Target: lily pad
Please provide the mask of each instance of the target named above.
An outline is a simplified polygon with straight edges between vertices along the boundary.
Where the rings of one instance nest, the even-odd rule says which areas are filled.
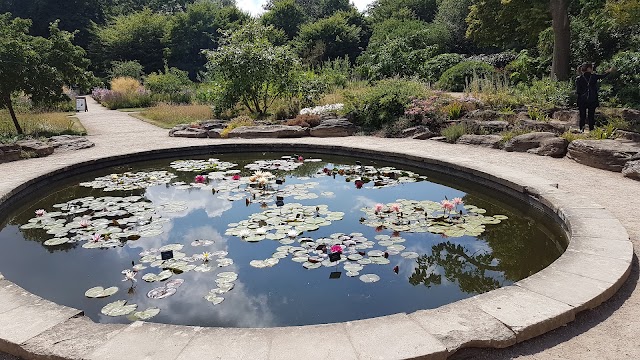
[[[156,307],[151,307],[143,311],[141,311],[135,312],[129,315],[128,316],[127,318],[132,321],[142,321],[147,320],[159,314],[160,313],[160,309]]]
[[[105,289],[105,288],[99,286],[89,289],[85,292],[85,296],[89,298],[104,298],[112,295],[116,293],[117,293],[118,289],[117,287],[110,287]]]
[[[376,282],[380,280],[380,278],[378,275],[374,274],[365,274],[363,275],[362,275],[358,278],[363,282],[368,283],[372,283]]]
[[[147,297],[151,298],[152,299],[162,299],[170,296],[175,294],[177,291],[177,289],[173,287],[168,287],[164,286],[162,287],[154,288],[147,293]]]
[[[127,304],[127,300],[120,300],[113,302],[106,305],[101,309],[101,314],[114,317],[127,315],[131,313],[136,310],[138,304]]]

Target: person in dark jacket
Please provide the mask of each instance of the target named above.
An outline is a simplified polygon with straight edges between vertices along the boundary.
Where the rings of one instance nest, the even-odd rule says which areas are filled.
[[[584,63],[579,69],[581,74],[576,80],[576,91],[578,100],[577,101],[580,117],[580,131],[583,132],[587,119],[588,121],[590,131],[594,130],[595,124],[595,111],[599,104],[598,93],[600,80],[608,76],[614,69],[612,68],[606,71],[605,74],[598,74],[594,73],[594,66],[590,63]]]

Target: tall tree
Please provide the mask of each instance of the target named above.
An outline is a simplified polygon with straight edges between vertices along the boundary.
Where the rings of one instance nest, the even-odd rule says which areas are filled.
[[[187,6],[186,11],[175,14],[169,30],[169,55],[168,59],[169,65],[187,71],[191,79],[195,79],[198,73],[204,70],[206,62],[206,57],[201,51],[206,50],[212,50],[217,48],[219,39],[221,35],[221,31],[237,29],[249,20],[250,16],[241,11],[234,5],[227,5],[215,0],[201,0]]]
[[[554,42],[552,66],[551,74],[553,78],[563,81],[569,80],[571,48],[571,37],[570,24],[568,10],[570,0],[550,0],[550,7],[552,19],[552,25],[554,33]]]
[[[370,4],[367,11],[375,24],[391,18],[404,19],[411,18],[427,22],[433,21],[437,11],[437,0],[376,0]]]
[[[47,38],[29,35],[30,20],[18,18],[12,19],[9,13],[0,15],[0,106],[6,107],[9,111],[16,129],[19,134],[23,133],[16,116],[12,102],[12,96],[22,92],[26,94],[36,103],[49,103],[63,100],[67,97],[63,93],[63,85],[81,85],[87,80],[89,75],[86,71],[89,61],[84,57],[85,53],[83,49],[72,44],[73,34],[59,29],[57,21],[50,25],[50,36]]]
[[[274,2],[268,11],[264,13],[261,19],[265,25],[271,25],[284,31],[288,38],[292,39],[297,35],[301,25],[308,19],[303,8],[294,0],[279,0]]]

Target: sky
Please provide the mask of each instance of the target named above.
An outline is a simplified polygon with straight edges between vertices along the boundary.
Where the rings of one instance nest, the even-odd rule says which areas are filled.
[[[243,10],[247,11],[253,15],[257,15],[263,12],[262,5],[268,1],[266,0],[237,0],[237,6]],[[374,1],[372,0],[351,0],[352,3],[361,11],[365,10],[368,4]]]

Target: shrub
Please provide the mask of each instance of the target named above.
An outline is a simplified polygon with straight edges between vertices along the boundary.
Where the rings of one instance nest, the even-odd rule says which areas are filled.
[[[611,65],[616,67],[617,70],[605,81],[613,84],[614,93],[622,104],[636,107],[640,105],[640,74],[638,70],[640,67],[640,52],[624,51],[615,55],[611,61]]]
[[[102,88],[97,88],[92,91],[92,97],[106,107],[110,109],[134,108],[149,107],[153,102],[151,96],[144,88],[139,88],[137,91],[129,93],[119,92]]]
[[[540,80],[534,80],[530,86],[522,83],[517,86],[515,93],[519,98],[521,103],[547,109],[557,107],[566,107],[575,102],[574,95],[575,92],[573,84],[570,82],[555,81],[549,78],[545,78]]]
[[[345,88],[352,76],[351,69],[351,65],[349,60],[346,56],[343,58],[339,58],[329,61],[324,62],[319,71],[320,76],[328,86],[330,88]]]
[[[452,120],[456,120],[462,117],[463,113],[463,104],[459,102],[455,101],[443,107],[443,110],[448,117],[448,118]]]
[[[295,78],[295,84],[292,92],[300,101],[302,106],[311,106],[319,101],[324,93],[328,90],[328,86],[322,77],[317,75],[311,71],[299,72]]]
[[[121,77],[133,78],[141,81],[143,74],[143,68],[141,64],[137,61],[112,61],[111,64],[111,68],[109,72],[109,78],[113,79]]]
[[[321,122],[320,116],[311,114],[302,114],[297,116],[297,117],[286,122],[286,125],[295,126],[309,127],[313,127],[318,126]]]
[[[586,135],[582,133],[575,133],[570,131],[566,131],[560,136],[565,139],[570,143],[576,140],[582,140],[587,138],[587,135]]]
[[[441,97],[435,95],[425,99],[413,99],[409,105],[406,108],[404,115],[406,117],[414,122],[420,123],[424,125],[428,125],[431,130],[435,130],[433,125],[439,125],[441,121],[440,116],[441,115],[440,108],[445,104],[445,100]]]
[[[388,79],[379,81],[376,85],[356,94],[348,92],[345,95],[346,100],[345,107],[345,111],[353,116],[355,121],[371,128],[380,128],[385,124],[395,121],[404,114],[406,106],[410,103],[411,99],[423,97],[427,90],[423,83],[404,79]]]
[[[402,137],[402,133],[404,130],[414,126],[413,122],[410,119],[402,117],[396,121],[387,124],[383,127],[382,134],[384,137],[391,138],[395,138]]]
[[[547,122],[550,120],[547,114],[543,111],[536,107],[529,107],[527,110],[528,116],[533,120],[538,121]]]
[[[512,51],[503,52],[492,54],[483,54],[471,56],[468,60],[470,61],[481,62],[488,64],[495,68],[505,68],[506,66],[517,58],[517,54]]]
[[[127,77],[118,77],[111,80],[110,85],[111,90],[118,93],[129,94],[139,91],[142,87],[141,83],[137,80],[133,78]]]
[[[220,137],[224,138],[228,137],[229,131],[230,133],[233,129],[245,126],[254,126],[255,124],[254,120],[251,118],[247,116],[238,116],[230,121],[227,125],[225,129],[221,132]]]
[[[437,84],[438,88],[448,91],[452,91],[459,92],[464,90],[466,84],[467,84],[475,77],[485,78],[489,77],[494,73],[494,69],[492,66],[482,62],[474,61],[464,61],[452,67],[443,73]]]
[[[461,122],[456,124],[451,125],[441,130],[441,135],[444,136],[449,143],[454,143],[462,136],[472,132],[468,128],[467,124]]]
[[[511,130],[505,131],[500,134],[502,137],[500,144],[501,147],[516,136],[523,135],[532,132],[532,130],[525,129],[521,128],[516,128]]]
[[[528,50],[522,50],[515,59],[507,65],[505,69],[509,76],[509,79],[513,85],[523,82],[529,84],[533,81],[543,76],[544,72],[544,68],[538,58],[530,56]]]
[[[446,53],[434,57],[425,61],[420,70],[420,74],[427,82],[431,83],[435,83],[439,80],[443,73],[452,67],[460,63],[466,59],[462,55],[455,53]]]
[[[159,73],[153,72],[145,78],[145,87],[153,93],[168,94],[176,94],[184,92],[185,88],[189,87],[192,83],[190,80],[186,71],[182,71],[176,68],[169,68],[163,73]]]

